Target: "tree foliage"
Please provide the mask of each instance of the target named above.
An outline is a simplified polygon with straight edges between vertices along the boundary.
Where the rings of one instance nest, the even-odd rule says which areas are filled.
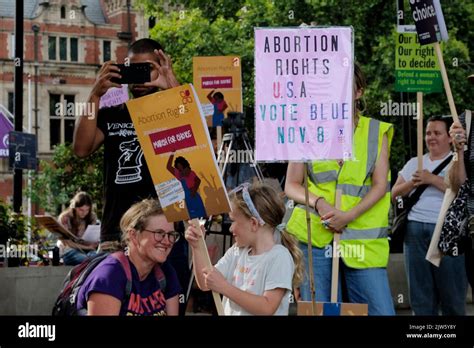
[[[416,120],[380,116],[381,103],[389,100],[415,102],[416,94],[404,94],[404,100],[400,100],[400,93],[394,92],[395,41],[394,36],[397,20],[397,1],[369,0],[364,1],[308,0],[216,0],[212,2],[197,0],[139,0],[138,5],[144,7],[147,14],[157,18],[157,23],[149,35],[163,44],[166,50],[172,57],[178,78],[183,82],[192,82],[192,57],[210,55],[240,55],[242,59],[244,105],[247,111],[247,119],[252,120],[254,100],[254,27],[298,26],[304,23],[325,26],[353,26],[355,35],[355,56],[365,72],[369,85],[365,95],[366,115],[396,124],[391,160],[393,170],[397,171],[416,150]],[[441,3],[450,37],[448,42],[444,44],[444,58],[458,113],[469,107],[472,99],[472,86],[468,85],[466,77],[473,71],[470,54],[474,47],[474,33],[470,28],[474,27],[474,3],[460,0],[452,0]],[[425,117],[437,114],[451,114],[445,94],[426,95],[424,106]],[[409,3],[405,1],[404,24],[413,24],[409,10]],[[410,124],[412,135],[405,140],[401,123]]]
[[[87,158],[81,159],[74,155],[71,144],[59,145],[55,147],[51,161],[41,161],[40,166],[40,171],[35,174],[32,181],[32,190],[28,192],[33,201],[48,212],[56,215],[61,206],[67,205],[76,192],[81,191],[85,191],[91,195],[93,202],[97,204],[97,213],[100,215],[102,208],[103,147]]]

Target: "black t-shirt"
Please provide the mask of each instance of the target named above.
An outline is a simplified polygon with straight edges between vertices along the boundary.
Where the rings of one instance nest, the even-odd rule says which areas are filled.
[[[98,113],[97,127],[104,133],[104,205],[101,229],[101,241],[120,240],[120,219],[131,205],[146,198],[157,198],[153,183],[129,113],[126,104],[102,109]]]

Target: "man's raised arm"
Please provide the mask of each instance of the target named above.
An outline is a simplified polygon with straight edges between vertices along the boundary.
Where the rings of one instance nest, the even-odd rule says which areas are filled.
[[[120,70],[113,62],[109,61],[104,64],[99,71],[98,76],[96,80],[87,102],[91,104],[91,107],[83,108],[82,113],[76,122],[73,141],[73,148],[74,152],[77,156],[82,158],[90,155],[100,146],[104,139],[104,135],[101,130],[97,127],[97,118],[100,98],[106,93],[108,89],[114,87],[121,88],[121,85],[113,82],[109,79],[116,77],[121,79]],[[93,114],[88,114],[87,110],[93,110]]]

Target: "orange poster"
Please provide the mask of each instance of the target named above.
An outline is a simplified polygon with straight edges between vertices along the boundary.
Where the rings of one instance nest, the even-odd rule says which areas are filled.
[[[221,214],[231,211],[226,191],[218,168],[200,104],[197,100],[196,92],[191,84],[181,86],[128,101],[127,105],[158,196],[167,218],[170,222]]]
[[[193,80],[208,126],[211,127],[222,126],[222,120],[226,117],[228,112],[243,112],[242,93],[241,62],[239,56],[210,56],[208,57],[193,57]]]

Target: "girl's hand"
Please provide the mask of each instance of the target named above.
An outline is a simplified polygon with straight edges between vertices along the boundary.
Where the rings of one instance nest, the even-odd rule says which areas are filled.
[[[337,233],[342,233],[344,228],[352,221],[355,219],[350,211],[347,212],[336,209],[335,209],[321,217],[322,222],[324,220],[328,221],[327,225],[330,230]]]
[[[200,226],[200,228],[196,228],[191,222],[192,221],[188,221],[189,225],[185,232],[185,238],[191,246],[192,248],[196,248],[198,247],[198,243],[200,238],[203,238],[204,232],[205,234],[204,226]]]
[[[206,269],[203,271],[205,283],[206,288],[216,292],[222,293],[224,287],[227,283],[227,281],[223,275],[214,267],[213,266],[210,270]]]

